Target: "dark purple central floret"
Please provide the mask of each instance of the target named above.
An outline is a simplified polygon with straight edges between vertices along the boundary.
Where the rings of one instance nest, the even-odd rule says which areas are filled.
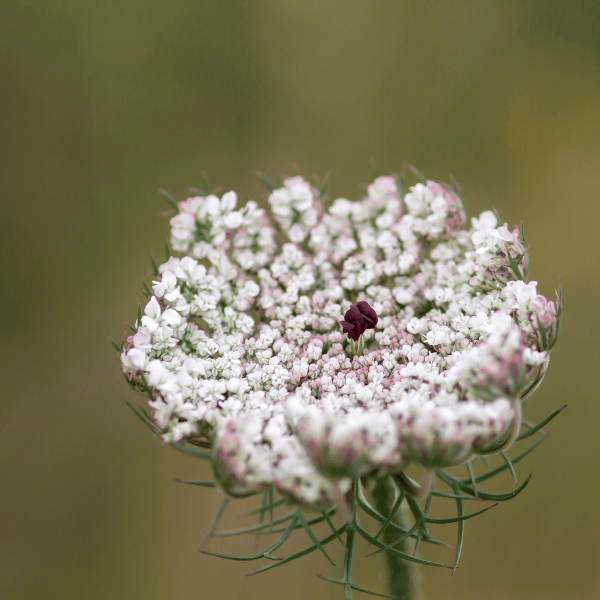
[[[378,321],[378,318],[373,308],[365,301],[360,301],[356,305],[351,305],[350,309],[345,313],[344,318],[341,322],[343,333],[347,333],[349,339],[357,341],[366,329],[374,329]]]

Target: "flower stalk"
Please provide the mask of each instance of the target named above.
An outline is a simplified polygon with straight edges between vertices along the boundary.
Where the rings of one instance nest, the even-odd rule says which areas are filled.
[[[387,591],[391,596],[405,600],[419,600],[418,585],[417,565],[406,560],[393,553],[383,553],[382,561],[384,562],[384,578],[387,584]],[[390,477],[378,478],[372,493],[374,506],[379,513],[388,516],[399,492]],[[404,553],[410,553],[409,544],[410,538],[405,537],[399,530],[388,526],[383,533],[383,543],[387,546],[391,546]],[[403,501],[393,518],[394,522],[405,530],[407,525],[402,518],[407,506]]]

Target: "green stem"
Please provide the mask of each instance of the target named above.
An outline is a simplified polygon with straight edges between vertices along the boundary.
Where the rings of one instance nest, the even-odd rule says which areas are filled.
[[[386,578],[388,583],[388,591],[392,596],[408,600],[417,600],[418,596],[415,587],[415,565],[390,552],[384,552],[383,556],[385,563]],[[372,493],[376,510],[382,515],[387,516],[396,499],[397,490],[390,476],[379,479]],[[383,533],[383,544],[388,545],[392,544],[403,535],[396,529],[388,526]],[[406,510],[407,502],[402,502],[399,510],[394,519],[397,524],[406,528],[401,514]],[[408,554],[412,553],[412,549],[408,549],[410,537],[395,546],[396,549]]]

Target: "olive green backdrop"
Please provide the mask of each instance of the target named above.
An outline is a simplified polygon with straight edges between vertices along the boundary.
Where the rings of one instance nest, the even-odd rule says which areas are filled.
[[[199,553],[220,498],[217,491],[179,485],[175,478],[209,478],[208,467],[161,445],[126,407],[136,397],[125,385],[110,339],[120,340],[135,315],[143,276],[150,271],[150,250],[161,258],[168,224],[159,186],[182,198],[189,187],[201,187],[204,169],[212,184],[264,202],[264,191],[252,172],[257,168],[274,177],[291,171],[295,160],[306,176],[331,171],[330,197],[358,198],[370,176],[369,159],[376,158],[381,173],[394,172],[407,160],[429,176],[447,180],[451,173],[461,183],[470,216],[495,205],[511,224],[523,220],[531,257],[531,275],[549,295],[562,276],[565,300],[564,326],[547,378],[527,408],[533,420],[568,402],[569,407],[555,422],[553,435],[517,468],[520,478],[535,473],[523,495],[466,524],[466,542],[457,574],[427,568],[422,572],[427,598],[515,600],[591,599],[600,596],[599,429],[600,165],[600,3],[573,1],[508,2],[479,0],[454,2],[350,1],[40,1],[0,1],[1,332],[0,479],[0,597],[10,599],[128,599],[340,598],[343,590],[316,578],[314,573],[337,573],[318,553],[267,574],[245,578],[257,565],[225,562]],[[357,559],[356,583],[380,589],[377,558]],[[247,503],[231,509],[230,525]],[[216,541],[210,549],[236,548]],[[446,531],[448,542],[456,538],[453,526]]]

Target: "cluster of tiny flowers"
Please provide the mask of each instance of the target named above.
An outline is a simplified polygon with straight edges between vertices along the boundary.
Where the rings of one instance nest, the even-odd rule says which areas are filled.
[[[201,441],[211,445],[216,482],[230,495],[241,498],[273,486],[302,506],[324,507],[336,501],[356,477],[400,472],[412,461],[431,469],[462,463],[477,454],[496,452],[512,444],[520,426],[522,400],[541,382],[558,332],[560,307],[537,292],[536,282],[526,282],[528,259],[522,234],[500,222],[490,210],[467,222],[462,202],[454,188],[430,181],[414,185],[403,195],[393,177],[379,177],[368,187],[366,198],[353,202],[340,197],[324,210],[317,191],[301,177],[292,177],[268,196],[273,220],[252,201],[236,211],[237,194],[188,198],[178,204],[178,213],[171,220],[171,246],[181,254],[161,264],[149,300],[121,357],[124,373],[133,386],[147,394],[154,419],[166,442]]]
[[[241,211],[234,210],[237,204],[237,194],[232,191],[223,195],[221,199],[214,195],[192,197],[178,204],[179,212],[171,221],[171,243],[174,250],[190,255],[197,259],[208,258],[211,262],[218,261],[220,256],[225,252],[245,271],[255,272],[271,261],[277,250],[275,239],[276,232],[265,213],[255,202],[249,201]]]

